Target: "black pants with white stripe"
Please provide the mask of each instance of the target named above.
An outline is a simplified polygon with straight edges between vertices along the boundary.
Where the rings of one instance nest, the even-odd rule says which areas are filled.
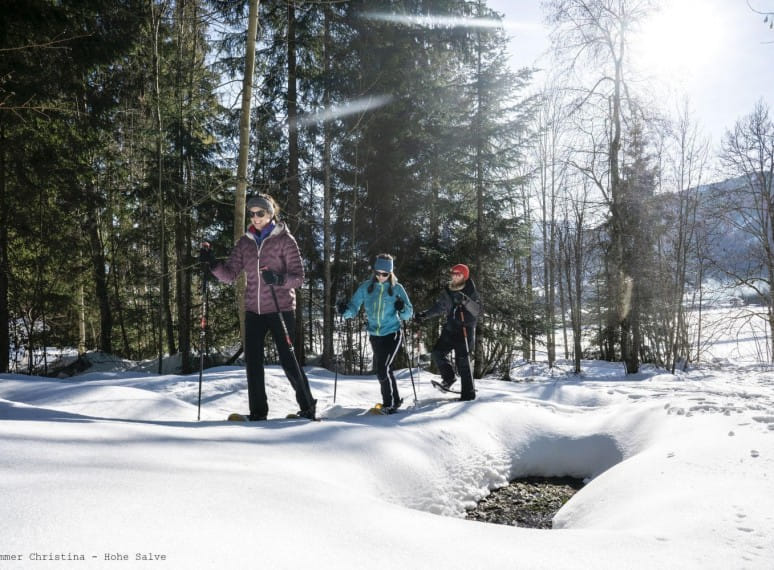
[[[392,365],[400,347],[402,338],[400,329],[394,333],[382,336],[370,336],[370,341],[374,357],[374,367],[381,387],[382,401],[383,406],[388,407],[397,407],[400,403],[400,399],[396,379],[392,370]]]

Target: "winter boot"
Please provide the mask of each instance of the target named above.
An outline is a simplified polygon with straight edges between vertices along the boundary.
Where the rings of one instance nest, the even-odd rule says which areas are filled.
[[[311,420],[316,420],[315,412],[316,414],[316,405],[317,401],[315,398],[311,407],[304,410],[301,410],[295,414],[299,417]]]

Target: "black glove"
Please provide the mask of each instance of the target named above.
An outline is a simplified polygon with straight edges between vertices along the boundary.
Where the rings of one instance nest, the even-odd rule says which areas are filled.
[[[211,267],[215,265],[217,261],[212,250],[208,247],[201,247],[199,254],[199,259],[200,263],[205,264]]]
[[[285,283],[285,276],[268,269],[265,269],[261,272],[264,282],[269,285],[275,285],[280,286]]]
[[[402,298],[398,297],[397,297],[395,301],[394,306],[396,311],[399,312],[403,310],[405,306],[405,303]]]
[[[452,296],[453,304],[456,306],[462,305],[467,299],[467,297],[464,293],[457,291]]]
[[[348,306],[347,302],[343,301],[342,301],[337,304],[337,310],[339,314],[339,315],[343,315],[345,311],[346,311]]]
[[[427,318],[427,311],[421,311],[423,312],[416,313],[414,316],[414,320],[419,324],[423,323]]]

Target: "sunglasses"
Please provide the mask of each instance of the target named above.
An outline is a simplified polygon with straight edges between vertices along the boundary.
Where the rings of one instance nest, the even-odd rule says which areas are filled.
[[[375,275],[378,277],[388,277],[390,274],[386,272],[379,271],[375,271]]]
[[[262,218],[266,216],[267,212],[266,211],[261,209],[261,210],[252,211],[248,211],[248,216],[251,218],[255,217]]]

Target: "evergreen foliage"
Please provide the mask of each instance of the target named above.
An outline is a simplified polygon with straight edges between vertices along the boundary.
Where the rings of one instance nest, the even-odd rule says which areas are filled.
[[[358,320],[334,331],[333,304],[349,297],[370,272],[375,255],[385,252],[395,256],[395,271],[418,311],[429,306],[447,283],[450,265],[467,263],[485,302],[475,349],[475,373],[508,375],[514,359],[534,359],[543,345],[553,365],[558,331],[569,317],[576,340],[564,350],[580,364],[580,334],[596,339],[601,357],[625,360],[631,372],[645,359],[665,364],[692,357],[681,301],[688,281],[699,282],[701,240],[689,221],[698,199],[681,201],[679,218],[657,191],[683,192],[691,186],[685,177],[663,185],[657,133],[627,91],[625,62],[606,52],[599,37],[571,27],[579,10],[592,9],[600,21],[610,15],[602,1],[551,0],[558,37],[586,38],[603,74],[616,77],[615,86],[570,98],[562,90],[530,96],[533,70],[508,67],[507,37],[484,0],[398,0],[387,2],[261,2],[251,123],[247,193],[268,192],[277,199],[302,251],[308,277],[299,297],[299,355],[319,356],[330,367],[334,353],[345,353],[349,371],[368,371],[367,339]],[[0,320],[0,371],[17,370],[20,354],[49,346],[77,346],[81,351],[98,349],[138,360],[180,352],[185,373],[196,363],[202,280],[197,255],[200,242],[209,241],[217,258],[225,258],[233,247],[236,161],[239,121],[238,100],[244,65],[247,6],[227,0],[32,2],[6,2],[0,20]],[[213,360],[226,361],[240,353],[240,329],[234,289],[210,281],[208,345]],[[649,4],[644,1],[592,29],[625,34],[625,14],[640,16]],[[661,287],[653,286],[671,258],[681,261],[680,278]],[[410,329],[428,350],[438,333],[438,322]],[[729,161],[740,155],[736,140],[729,140]],[[549,152],[530,152],[547,141],[557,147]],[[556,117],[536,117],[556,104]]]

